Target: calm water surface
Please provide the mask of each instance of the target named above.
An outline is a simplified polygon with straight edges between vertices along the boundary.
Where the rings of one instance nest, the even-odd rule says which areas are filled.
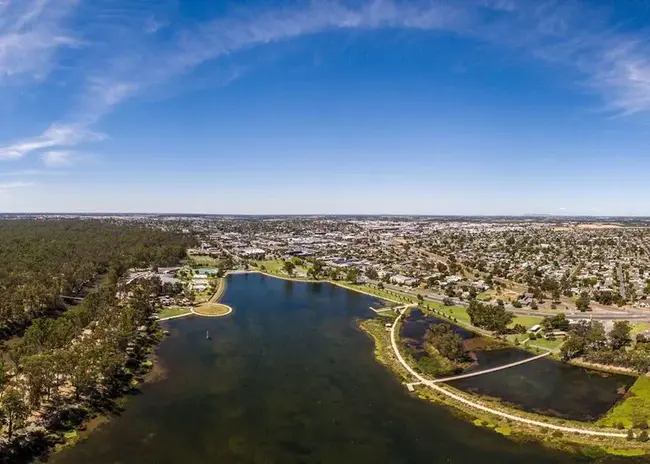
[[[224,301],[235,309],[228,318],[189,317],[166,322],[172,334],[159,346],[159,356],[167,371],[166,379],[142,386],[142,394],[130,398],[123,414],[92,434],[88,439],[51,459],[57,463],[466,463],[556,463],[575,462],[577,458],[532,445],[520,444],[455,417],[449,410],[412,397],[393,375],[373,359],[373,341],[356,328],[355,319],[372,317],[373,298],[327,284],[295,283],[253,274],[230,276]],[[205,338],[208,329],[212,339]]]
[[[550,359],[542,359],[497,372],[450,382],[455,388],[469,392],[483,394],[501,399],[525,411],[536,412],[563,418],[588,421],[595,420],[604,414],[622,397],[622,393],[628,389],[635,381],[635,377],[624,375],[603,373],[563,363]],[[512,347],[485,351],[473,351],[478,362],[465,372],[488,369],[513,363],[530,357],[534,354]],[[416,348],[420,348],[428,326],[446,321],[429,315],[425,317],[420,310],[413,310],[402,326],[401,336],[410,339],[407,343]],[[481,337],[461,327],[454,326],[455,330],[465,339]]]

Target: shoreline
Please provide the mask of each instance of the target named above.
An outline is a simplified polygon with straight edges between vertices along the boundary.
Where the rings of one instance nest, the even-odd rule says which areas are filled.
[[[374,357],[403,383],[413,395],[421,399],[445,406],[449,411],[471,422],[476,426],[489,428],[514,440],[535,440],[548,447],[578,453],[587,448],[596,446],[602,449],[607,455],[621,456],[649,454],[649,444],[636,441],[627,441],[627,434],[620,430],[606,428],[593,423],[566,420],[534,413],[530,413],[502,404],[499,400],[484,398],[479,396],[458,391],[446,385],[443,387],[432,383],[406,364],[399,350],[395,351],[393,343],[397,343],[393,335],[401,326],[399,317],[390,329],[386,329],[382,323],[373,318],[359,322],[358,327],[374,341]]]

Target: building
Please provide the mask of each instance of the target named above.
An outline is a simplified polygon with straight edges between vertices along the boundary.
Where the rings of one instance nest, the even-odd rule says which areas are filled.
[[[239,251],[239,255],[243,258],[250,259],[263,259],[267,253],[264,249],[252,247],[248,247],[243,249]]]
[[[417,279],[398,274],[391,277],[390,280],[392,282],[399,285],[413,285],[417,283]]]

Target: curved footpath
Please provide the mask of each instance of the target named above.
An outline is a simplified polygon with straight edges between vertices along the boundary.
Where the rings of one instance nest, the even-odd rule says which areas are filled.
[[[414,370],[405,360],[400,353],[397,345],[395,332],[403,313],[400,313],[396,319],[391,329],[391,342],[393,350],[400,363],[410,374],[421,382],[434,390],[459,402],[472,408],[485,412],[510,420],[528,425],[536,426],[568,433],[615,438],[626,438],[628,434],[622,433],[608,432],[561,426],[540,421],[530,419],[501,411],[470,400],[463,397],[437,385],[435,382],[425,378]]]
[[[193,314],[202,317],[223,317],[229,315],[233,311],[232,307],[219,303],[223,306],[224,306],[228,308],[228,312],[227,312],[223,314],[205,314],[198,312],[193,308],[190,309],[191,313],[189,314]]]

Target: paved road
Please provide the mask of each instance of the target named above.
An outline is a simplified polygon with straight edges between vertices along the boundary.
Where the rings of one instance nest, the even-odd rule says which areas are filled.
[[[439,383],[462,379],[486,374],[499,371],[534,361],[550,355],[551,353],[550,351],[543,354],[512,363],[505,365],[493,368],[469,373],[445,378],[438,379],[434,379],[430,382]]]
[[[628,309],[617,312],[601,311],[580,312],[578,311],[571,311],[565,312],[566,317],[571,320],[589,319],[600,320],[619,320],[642,321],[650,321],[650,312],[636,309]],[[510,311],[519,316],[534,316],[541,317],[558,314],[553,312],[520,308],[516,308],[509,303],[504,306]],[[442,303],[445,297],[440,295],[425,291],[419,291],[426,300]],[[397,292],[415,296],[418,294],[390,284],[384,284],[386,289]],[[467,302],[452,298],[454,305],[468,307]]]
[[[425,378],[414,370],[404,359],[399,351],[397,344],[395,335],[397,323],[403,314],[400,314],[391,328],[391,344],[395,355],[402,366],[415,378],[423,384],[444,395],[458,402],[475,409],[485,412],[510,420],[528,425],[574,434],[620,438],[626,438],[627,434],[625,433],[605,432],[600,430],[584,429],[562,426],[534,420],[530,419],[489,407],[461,396],[445,388],[440,387],[430,380]]]

